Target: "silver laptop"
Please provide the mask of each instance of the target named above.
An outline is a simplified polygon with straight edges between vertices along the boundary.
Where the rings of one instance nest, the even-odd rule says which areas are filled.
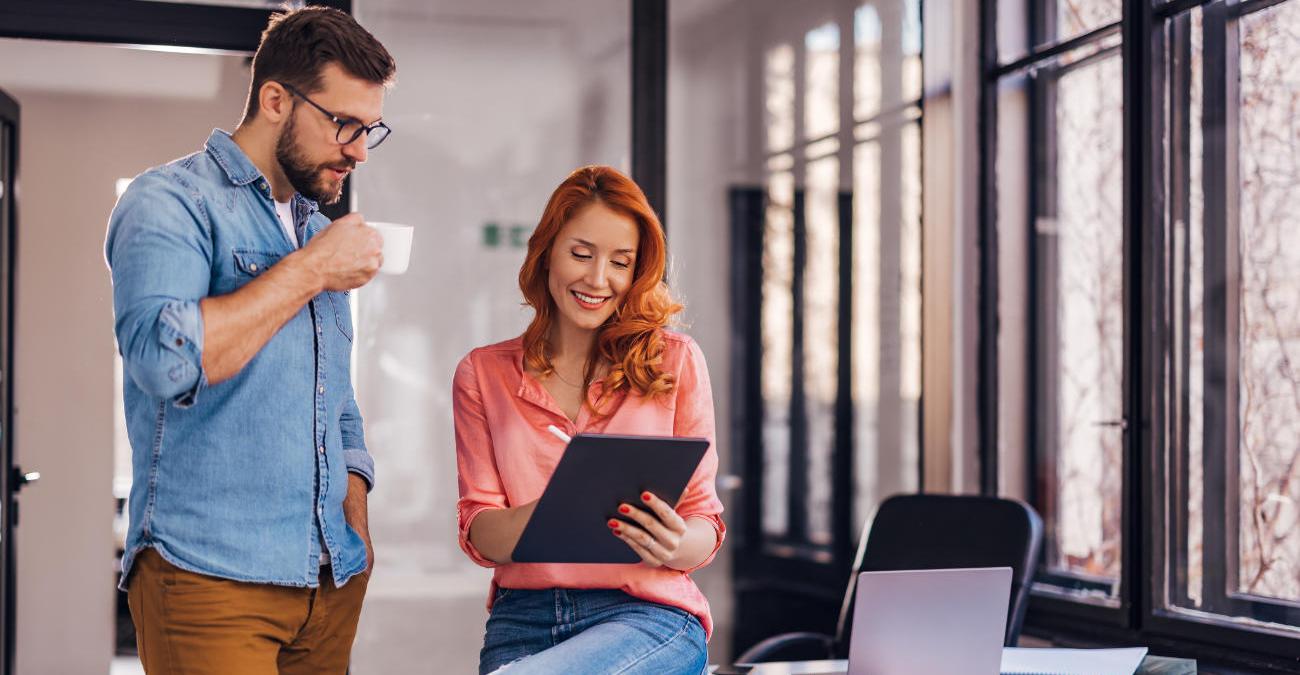
[[[858,575],[848,663],[848,675],[999,675],[1012,575],[1010,567],[988,568],[863,572]]]

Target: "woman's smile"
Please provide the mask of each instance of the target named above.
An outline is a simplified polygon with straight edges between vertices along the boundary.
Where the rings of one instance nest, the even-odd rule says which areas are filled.
[[[604,296],[590,295],[575,291],[570,291],[571,295],[576,299],[578,305],[584,309],[593,310],[601,308],[610,298],[610,296]]]

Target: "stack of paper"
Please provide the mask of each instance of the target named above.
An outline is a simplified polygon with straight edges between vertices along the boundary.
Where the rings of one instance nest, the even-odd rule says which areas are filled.
[[[1114,649],[1050,649],[1028,648],[1004,648],[1001,663],[1001,675],[1133,675],[1147,653],[1147,647]]]

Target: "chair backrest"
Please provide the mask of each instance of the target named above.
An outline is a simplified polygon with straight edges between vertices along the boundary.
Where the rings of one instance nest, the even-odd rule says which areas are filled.
[[[851,626],[857,572],[909,569],[931,569],[1004,566],[1012,568],[1012,584],[1004,645],[1014,646],[1020,633],[1042,541],[1042,521],[1032,507],[1018,500],[975,496],[915,494],[891,496],[881,504],[873,520],[864,530],[837,626],[835,647],[841,658],[846,657]]]

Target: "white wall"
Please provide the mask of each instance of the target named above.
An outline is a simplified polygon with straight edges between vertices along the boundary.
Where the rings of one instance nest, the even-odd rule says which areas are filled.
[[[248,83],[241,58],[134,51],[111,47],[0,40],[0,85],[21,104],[19,224],[17,253],[14,434],[16,463],[42,473],[41,481],[20,493],[21,522],[15,533],[17,553],[17,672],[25,675],[107,673],[112,652],[116,572],[113,526],[114,351],[110,278],[101,253],[106,222],[115,200],[115,181],[200,148],[214,125],[234,128]]]

